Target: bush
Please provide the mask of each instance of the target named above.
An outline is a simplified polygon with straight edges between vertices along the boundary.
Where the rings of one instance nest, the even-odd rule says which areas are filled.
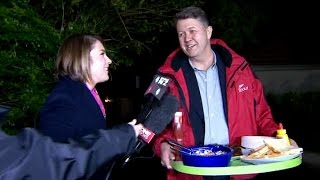
[[[46,96],[54,81],[53,70],[54,61],[60,40],[60,34],[48,23],[44,21],[29,7],[22,1],[11,1],[0,7],[0,20],[2,23],[0,27],[0,77],[0,103],[12,107],[12,109],[8,114],[6,122],[2,128],[10,134],[13,134],[25,126],[34,127],[38,112],[43,103]]]

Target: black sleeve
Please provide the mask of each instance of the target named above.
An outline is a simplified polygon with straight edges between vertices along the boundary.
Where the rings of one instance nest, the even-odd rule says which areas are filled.
[[[109,130],[100,130],[95,133],[83,137],[81,140],[70,142],[70,144],[65,144],[53,142],[50,138],[42,135],[32,128],[25,128],[22,132],[15,136],[9,136],[0,131],[0,142],[1,146],[0,151],[0,179],[8,179],[12,180],[21,179],[45,179],[49,180],[76,179],[87,179],[100,167],[106,163],[111,163],[115,157],[125,154],[133,148],[136,142],[135,132],[131,126],[127,124],[124,124]]]

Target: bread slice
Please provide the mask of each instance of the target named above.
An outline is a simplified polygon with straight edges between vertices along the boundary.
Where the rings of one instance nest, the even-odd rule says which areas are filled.
[[[290,150],[290,145],[283,139],[278,139],[274,138],[276,139],[265,139],[264,141],[267,146],[269,146],[270,149],[275,152],[284,152]]]
[[[283,155],[289,150],[290,150],[290,145],[287,144],[284,140],[280,139],[273,139],[269,138],[271,139],[265,139],[264,142],[265,144],[262,146],[256,149],[246,157],[248,158],[255,159],[268,158],[275,157]]]
[[[248,158],[255,159],[259,159],[264,157],[268,152],[269,151],[270,151],[269,147],[266,145],[263,146],[259,149],[256,150],[248,155]]]

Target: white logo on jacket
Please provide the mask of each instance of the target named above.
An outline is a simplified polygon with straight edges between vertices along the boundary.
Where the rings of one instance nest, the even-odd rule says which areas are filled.
[[[248,90],[248,86],[247,86],[244,84],[240,84],[238,88],[238,91],[241,92]]]

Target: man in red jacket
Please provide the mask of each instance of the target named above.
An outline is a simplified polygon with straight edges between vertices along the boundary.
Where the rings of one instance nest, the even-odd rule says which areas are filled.
[[[245,135],[255,135],[274,136],[278,126],[274,120],[270,109],[264,96],[262,83],[254,74],[247,61],[242,57],[229,48],[225,42],[219,39],[211,39],[212,32],[212,28],[209,24],[208,19],[204,11],[196,7],[187,7],[176,15],[176,26],[180,47],[170,54],[163,65],[158,69],[158,73],[171,78],[173,83],[170,84],[170,92],[176,96],[180,104],[179,111],[182,111],[183,145],[188,146],[210,144],[222,144],[232,146],[239,146],[241,137]],[[157,138],[153,146],[154,151],[161,159],[161,163],[168,168],[167,180],[199,180],[213,178],[185,174],[172,170],[170,162],[175,158],[166,139],[175,139],[173,124],[160,134]],[[219,178],[230,178],[225,176]]]

